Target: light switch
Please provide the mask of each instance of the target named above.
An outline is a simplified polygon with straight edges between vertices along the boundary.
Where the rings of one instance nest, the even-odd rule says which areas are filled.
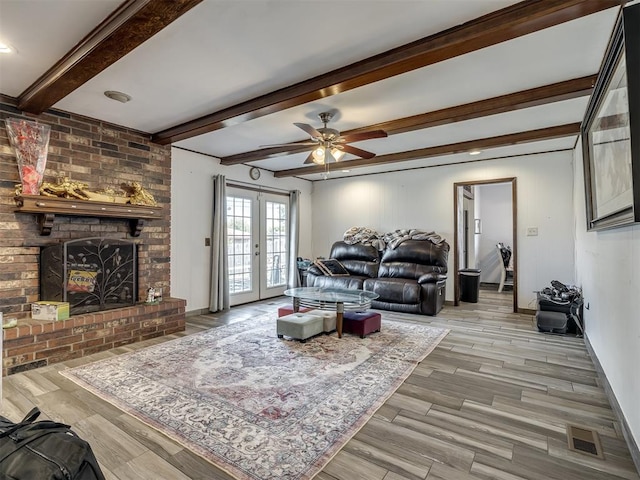
[[[206,239],[205,237],[205,246],[211,246],[211,239],[207,237]]]
[[[527,236],[537,236],[538,234],[538,228],[536,227],[527,227]]]

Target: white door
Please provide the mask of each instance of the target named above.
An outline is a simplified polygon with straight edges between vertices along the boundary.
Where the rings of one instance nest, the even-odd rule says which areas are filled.
[[[284,196],[235,188],[227,188],[227,226],[230,304],[236,305],[281,295],[286,290],[288,266],[288,197]]]

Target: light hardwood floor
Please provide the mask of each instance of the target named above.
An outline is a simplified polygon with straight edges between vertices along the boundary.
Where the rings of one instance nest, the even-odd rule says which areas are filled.
[[[382,311],[384,320],[416,321],[450,329],[450,333],[315,479],[319,480],[393,480],[546,479],[571,480],[640,479],[582,340],[576,337],[539,334],[533,327],[533,316],[511,314],[511,293],[482,290],[479,303],[445,308],[436,318]],[[71,424],[75,431],[90,442],[107,478],[126,480],[150,479],[227,479],[231,477],[190,451],[59,375],[58,370],[129,352],[182,334],[118,349],[4,378],[2,414],[16,421],[35,405],[49,418]],[[231,309],[225,313],[189,317],[186,334],[243,320],[259,314],[275,313],[279,305],[289,305],[288,299],[280,298]],[[568,450],[565,425],[574,424],[598,431],[602,443],[605,460]]]

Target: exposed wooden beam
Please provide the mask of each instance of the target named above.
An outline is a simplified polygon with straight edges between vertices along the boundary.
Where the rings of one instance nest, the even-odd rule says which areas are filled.
[[[18,108],[37,115],[47,109],[147,40],[185,13],[200,3],[203,0],[126,0],[117,9],[53,66],[21,94],[18,99]]]
[[[293,143],[289,146],[284,146],[265,148],[241,153],[221,158],[221,164],[226,166],[239,164],[283,156],[290,155],[307,151],[310,151],[309,146],[303,145],[297,145]],[[309,141],[308,139],[301,142],[300,143]]]
[[[403,118],[342,132],[345,135],[366,132],[374,130],[384,130],[390,135],[408,132],[450,123],[473,119],[574,98],[590,95],[597,76],[592,75],[500,96],[488,99]],[[308,151],[308,147],[298,146],[289,147],[274,147],[267,149],[261,149],[229,156],[221,158],[221,165],[232,165],[250,162]]]
[[[403,133],[446,124],[469,120],[552,103],[591,95],[597,76],[597,74],[560,82],[474,102],[387,122],[379,123],[344,133],[358,133],[364,131],[381,129],[386,131],[389,135]]]
[[[509,40],[609,8],[621,5],[622,0],[526,0],[460,25],[316,77],[158,132],[151,137],[153,141],[162,144],[168,144],[237,124],[353,89]]]
[[[331,164],[329,168],[346,168],[350,169],[383,164],[388,164],[467,152],[474,149],[483,149],[514,145],[522,143],[560,138],[580,134],[580,123],[568,124],[486,138],[401,152],[377,156],[371,159],[358,159]],[[326,167],[322,165],[311,166],[285,170],[274,172],[274,177],[278,178],[322,173],[326,172]]]

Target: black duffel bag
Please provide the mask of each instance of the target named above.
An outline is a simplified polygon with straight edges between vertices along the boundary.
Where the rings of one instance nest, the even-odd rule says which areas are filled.
[[[71,430],[68,425],[47,420],[34,422],[40,414],[39,408],[33,408],[20,423],[14,423],[0,415],[0,480],[105,480],[90,445]]]

